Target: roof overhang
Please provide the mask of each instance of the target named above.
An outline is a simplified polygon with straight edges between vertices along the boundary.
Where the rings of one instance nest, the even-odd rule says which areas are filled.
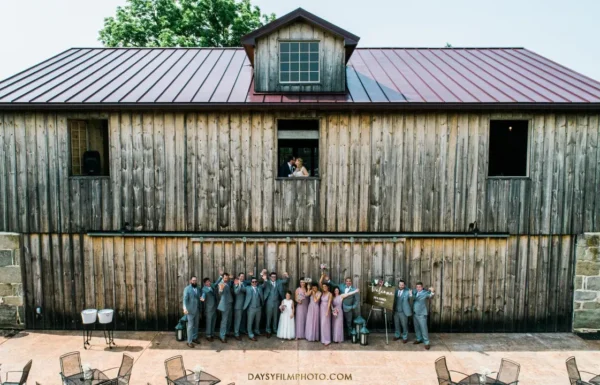
[[[254,65],[254,49],[256,45],[256,40],[296,21],[303,21],[323,29],[330,33],[343,39],[345,48],[345,58],[347,63],[355,48],[361,38],[321,18],[301,8],[299,8],[291,12],[242,37],[241,42],[245,50],[252,65]]]

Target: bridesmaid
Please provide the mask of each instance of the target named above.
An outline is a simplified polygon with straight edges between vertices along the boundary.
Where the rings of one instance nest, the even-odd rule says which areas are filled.
[[[308,341],[319,341],[319,306],[321,295],[321,293],[316,285],[311,287],[310,296],[306,319],[305,332],[305,339]]]
[[[330,291],[330,285],[327,283],[322,283],[322,294],[320,297],[320,322],[321,336],[320,341],[327,347],[331,342],[331,306],[333,297]]]
[[[339,343],[344,341],[344,319],[343,308],[342,304],[344,299],[350,296],[357,294],[360,291],[357,289],[351,292],[345,294],[341,294],[339,287],[336,286],[333,291],[334,292],[333,307],[333,316],[334,314],[333,323],[333,342]]]
[[[295,319],[296,325],[296,339],[305,339],[305,328],[310,297],[310,294],[307,294],[306,283],[303,276],[300,280],[300,286],[296,289],[295,293],[296,311]]]

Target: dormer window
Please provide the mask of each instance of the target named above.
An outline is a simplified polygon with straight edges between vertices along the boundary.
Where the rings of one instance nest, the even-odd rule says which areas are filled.
[[[280,83],[318,83],[320,79],[319,42],[313,41],[284,41],[279,43],[280,53],[279,52],[280,68],[279,75],[280,79]]]

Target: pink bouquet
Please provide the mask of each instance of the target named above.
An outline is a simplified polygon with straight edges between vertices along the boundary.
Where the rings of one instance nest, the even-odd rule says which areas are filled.
[[[325,264],[321,264],[320,266],[321,270],[325,270],[327,267],[327,265]]]
[[[281,313],[282,312],[286,309],[286,305],[280,305],[279,310],[280,308]]]
[[[339,315],[339,311],[336,307],[336,309],[333,309],[332,313],[334,317],[337,317]]]

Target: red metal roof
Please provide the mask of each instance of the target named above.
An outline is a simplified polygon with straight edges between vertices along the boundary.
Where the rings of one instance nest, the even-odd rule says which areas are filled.
[[[284,94],[254,94],[253,89],[253,72],[244,50],[239,48],[75,48],[61,53],[33,67],[0,82],[0,107],[63,106],[133,106],[162,105],[168,106],[267,105],[284,105],[331,104],[353,106],[365,105],[378,106],[446,105],[477,106],[511,105],[590,106],[600,104],[600,83],[528,50],[519,48],[357,48],[347,66],[347,91],[346,95]]]

